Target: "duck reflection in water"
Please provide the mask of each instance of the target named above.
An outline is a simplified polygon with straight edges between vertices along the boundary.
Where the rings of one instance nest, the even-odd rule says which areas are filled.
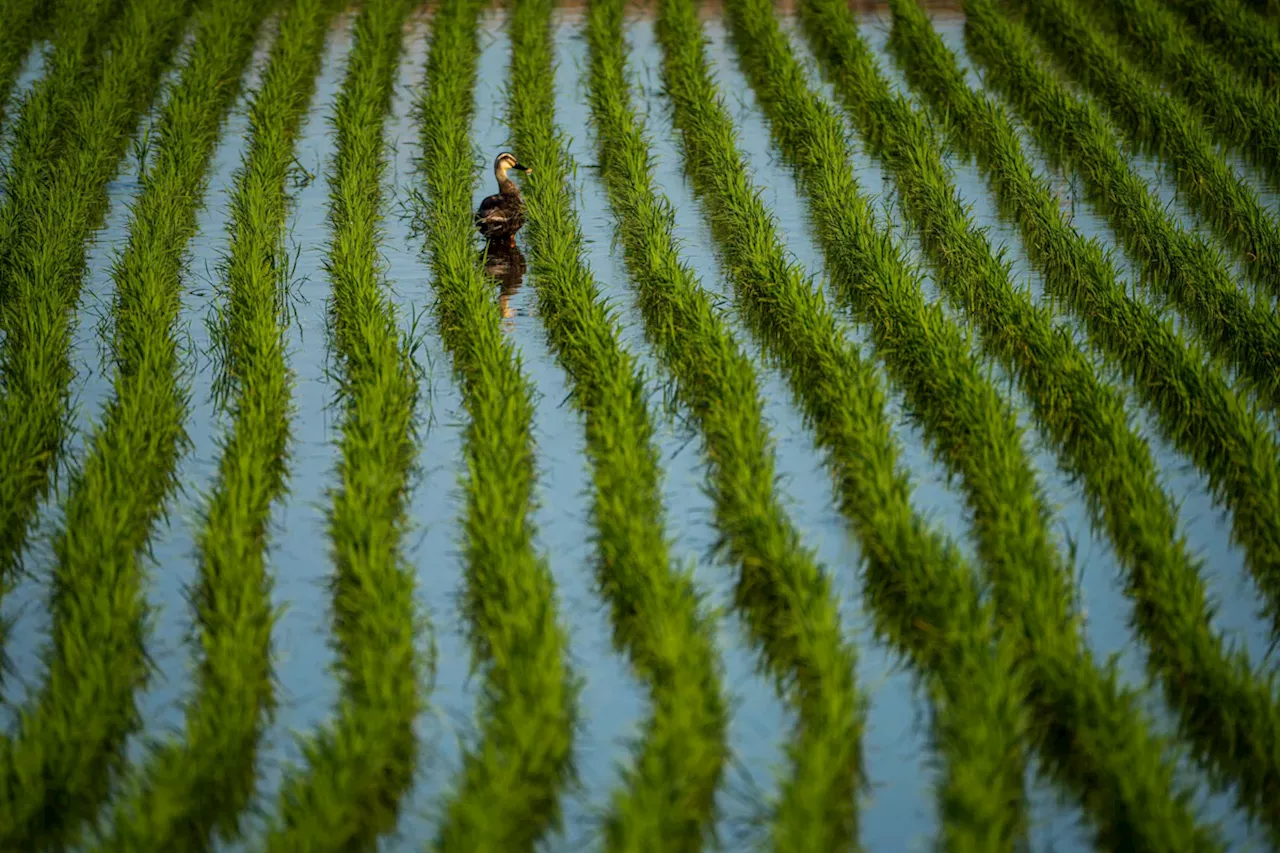
[[[499,308],[504,319],[503,328],[507,333],[515,329],[515,311],[510,302],[512,296],[521,288],[527,264],[524,255],[516,245],[505,240],[488,242],[485,269],[488,275],[492,276],[499,286]]]

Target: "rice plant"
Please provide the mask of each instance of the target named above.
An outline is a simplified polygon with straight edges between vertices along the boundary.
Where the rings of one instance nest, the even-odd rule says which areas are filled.
[[[878,232],[846,163],[847,150],[839,117],[813,91],[771,16],[741,0],[728,8],[743,62],[784,156],[795,164],[811,205],[811,217],[838,292],[856,316],[865,319],[894,376],[912,398],[927,437],[940,445],[947,468],[963,475],[978,542],[1002,618],[1022,643],[1033,685],[1030,711],[1039,724],[1036,741],[1045,775],[1080,799],[1100,847],[1132,845],[1132,849],[1219,849],[1221,841],[1188,810],[1167,746],[1141,714],[1136,694],[1119,686],[1114,668],[1096,663],[1079,633],[1069,575],[1045,532],[1045,514],[1016,434],[1001,426],[991,403],[979,408],[981,383],[970,380],[967,394],[959,380],[963,349],[954,343],[929,360],[922,346],[911,354],[906,312],[891,306],[923,303],[895,244]],[[853,21],[841,8],[811,3],[800,7],[802,23],[833,66],[833,79],[871,151],[886,164],[947,297],[975,319],[983,349],[1019,378],[1039,419],[1085,397],[1074,418],[1096,420],[1104,410],[1085,393],[1093,377],[1077,352],[1074,364],[1055,352],[1066,341],[1012,289],[1007,269],[973,228],[942,165],[937,146],[919,116],[889,88],[869,58]],[[930,388],[931,378],[955,372],[944,387]],[[935,322],[934,340],[946,338]]]
[[[194,694],[187,700],[183,737],[156,744],[118,803],[106,850],[209,850],[215,834],[228,842],[237,838],[255,786],[257,745],[274,707],[269,637],[274,619],[265,556],[272,505],[284,495],[290,412],[290,375],[284,356],[284,307],[280,302],[286,269],[283,233],[288,213],[287,179],[293,163],[295,140],[306,115],[335,3],[331,0],[298,0],[286,8],[260,86],[250,100],[248,140],[231,198],[229,248],[220,272],[225,304],[212,329],[221,359],[218,387],[231,418],[230,432],[222,441],[215,482],[203,505],[196,536],[198,580],[190,592],[198,640]]]
[[[184,0],[132,0],[115,30],[96,85],[67,106],[69,126],[78,142],[47,176],[35,206],[24,210],[30,234],[42,236],[15,246],[8,269],[11,297],[0,310],[0,327],[6,336],[0,358],[6,392],[0,403],[0,441],[4,446],[0,477],[8,543],[15,550],[67,436],[72,311],[77,303],[85,262],[86,240],[106,205],[106,187],[142,110],[155,93],[163,69],[181,33],[188,5]],[[138,724],[133,694],[148,676],[141,636],[145,614],[138,563],[132,557],[146,539],[128,541],[115,553],[91,553],[103,543],[82,539],[77,531],[56,538],[50,605],[53,639],[43,655],[48,674],[43,688],[21,713],[16,735],[0,744],[0,849],[23,850],[69,842],[107,796],[112,776],[120,767],[123,740]]]
[[[847,791],[852,781],[841,750],[858,760],[862,710],[853,682],[853,651],[841,637],[839,616],[827,578],[774,495],[773,456],[750,363],[717,320],[688,269],[681,266],[672,244],[670,210],[657,200],[649,170],[648,145],[634,128],[621,49],[621,2],[593,3],[588,20],[588,39],[592,47],[591,102],[600,137],[601,159],[627,257],[641,288],[641,304],[649,336],[658,342],[666,365],[675,375],[678,393],[702,429],[722,553],[740,570],[734,600],[761,652],[761,663],[797,710],[798,726],[787,749],[792,762],[777,816],[777,835],[804,849],[818,843],[839,843],[844,826],[824,827],[829,818],[807,816],[795,806],[800,793],[823,797],[822,786]],[[803,818],[813,825],[807,837],[798,833]]]
[[[122,0],[84,0],[84,3],[65,2],[59,4],[50,24],[52,31],[51,43],[45,52],[46,70],[21,101],[1,178],[6,196],[0,206],[0,273],[7,270],[14,247],[25,239],[31,240],[32,209],[39,204],[73,129],[70,119],[72,105],[86,92],[94,90],[100,50],[122,23],[120,12]],[[0,275],[0,308],[11,296],[11,285],[6,275]],[[0,550],[0,566],[5,561]]]
[[[1199,35],[1219,49],[1219,55],[1228,58],[1238,70],[1251,74],[1260,83],[1274,88],[1280,80],[1280,27],[1260,14],[1261,10],[1250,8],[1246,0],[1170,0],[1170,5],[1194,25]]]
[[[1264,505],[1276,458],[1272,437],[1204,365],[1196,352],[1136,301],[1127,300],[1102,249],[1072,231],[1046,183],[1035,176],[1008,117],[998,105],[966,85],[960,67],[915,0],[894,0],[890,46],[910,81],[936,111],[956,151],[977,160],[1005,214],[1018,223],[1031,259],[1043,273],[1047,291],[1064,299],[1084,321],[1096,346],[1118,362],[1164,427],[1166,435],[1198,463],[1222,489],[1238,489],[1241,520],[1256,506]],[[1137,602],[1132,624],[1146,643],[1148,668],[1179,717],[1182,734],[1214,777],[1238,783],[1241,803],[1264,817],[1277,813],[1272,802],[1280,759],[1280,730],[1272,681],[1254,668],[1243,650],[1231,650],[1211,624],[1211,612],[1198,566],[1182,548],[1170,548],[1177,526],[1173,499],[1160,489],[1154,463],[1138,438],[1120,428],[1107,443],[1138,450],[1128,474],[1098,480],[1106,469],[1095,465],[1082,477],[1097,527],[1107,530],[1130,574],[1128,592]],[[1139,518],[1162,519],[1158,524],[1139,525]],[[1238,521],[1247,536],[1254,529]]]
[[[418,684],[423,667],[414,645],[415,614],[413,574],[403,555],[409,477],[416,452],[414,417],[418,389],[410,342],[401,341],[379,268],[381,181],[385,166],[383,122],[390,103],[404,27],[413,0],[368,0],[354,26],[354,46],[332,120],[338,145],[331,178],[329,272],[333,287],[328,323],[339,359],[344,417],[337,487],[327,516],[336,572],[331,581],[334,634],[342,694],[336,722],[303,744],[308,767],[290,773],[283,784],[278,815],[266,838],[266,850],[340,851],[369,848],[396,825],[400,802],[412,780],[419,753],[414,725],[423,703]]]
[[[1022,744],[1025,734],[1022,704],[1027,686],[1007,639],[996,645],[989,610],[980,604],[976,579],[947,542],[931,532],[909,508],[910,485],[897,469],[897,449],[883,415],[884,399],[877,376],[844,337],[821,295],[814,292],[781,249],[772,219],[745,173],[731,120],[708,72],[702,35],[693,3],[671,0],[660,7],[659,36],[664,48],[663,76],[691,179],[708,212],[744,318],[784,373],[828,460],[841,509],[862,540],[869,564],[865,585],[878,632],[910,657],[923,676],[937,707],[934,734],[946,770],[940,788],[943,840],[959,849],[1004,849],[1024,833]],[[988,780],[979,789],[966,785],[973,777]],[[774,827],[780,846],[789,837]]]
[[[1237,73],[1230,61],[1215,56],[1207,46],[1198,41],[1176,14],[1157,0],[1083,0],[1084,9],[1131,48],[1126,54],[1163,82],[1202,116],[1208,130],[1220,145],[1237,151],[1264,174],[1272,186],[1280,189],[1280,97],[1263,85]]]
[[[1186,104],[1157,88],[1124,57],[1114,41],[1093,31],[1085,14],[1066,0],[1027,3],[1022,0],[1006,0],[1009,7],[1019,11],[1066,71],[1106,106],[1109,115],[1140,151],[1162,158],[1172,171],[1178,187],[1192,210],[1243,260],[1245,273],[1271,296],[1280,296],[1280,223],[1264,209],[1255,191],[1239,178],[1211,142],[1207,131]],[[996,14],[992,0],[964,0],[966,41],[971,32],[984,26],[979,22]],[[1274,361],[1276,350],[1270,338],[1266,356]]]
[[[433,269],[437,326],[461,387],[468,422],[465,429],[462,528],[466,583],[460,600],[472,647],[472,664],[485,678],[478,713],[479,742],[465,749],[461,776],[446,803],[434,847],[438,850],[527,851],[560,823],[560,794],[575,778],[571,749],[577,719],[579,686],[568,665],[568,636],[559,621],[550,570],[533,545],[535,458],[532,437],[533,389],[510,342],[501,332],[499,310],[476,248],[471,197],[476,177],[470,139],[476,77],[478,0],[459,0],[445,4],[436,15],[427,64],[427,85],[417,108],[427,197],[415,203]]]
[[[648,687],[652,709],[621,787],[613,796],[603,825],[607,850],[700,850],[714,823],[716,794],[727,760],[728,705],[714,642],[714,624],[706,615],[688,568],[674,564],[664,528],[659,460],[647,407],[646,384],[634,357],[622,347],[616,315],[603,301],[583,258],[582,238],[568,182],[573,167],[554,123],[550,28],[551,4],[520,1],[512,17],[513,51],[509,113],[521,162],[530,165],[528,184],[531,268],[537,282],[538,304],[552,347],[571,379],[571,399],[583,418],[593,486],[590,514],[595,528],[597,586],[610,608],[615,649],[627,655],[637,676]],[[776,556],[790,564],[788,551]]]
[[[5,114],[8,106],[9,96],[21,66],[34,41],[38,38],[46,27],[49,15],[49,0],[11,0],[0,9],[0,127],[3,127]]]

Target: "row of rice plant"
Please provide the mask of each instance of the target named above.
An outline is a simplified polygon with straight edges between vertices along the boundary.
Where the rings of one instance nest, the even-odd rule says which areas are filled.
[[[678,396],[702,431],[721,550],[738,571],[734,602],[761,654],[762,664],[797,710],[798,726],[787,748],[792,763],[789,778],[783,780],[774,836],[799,849],[816,849],[854,837],[841,811],[826,819],[797,809],[804,797],[848,796],[855,778],[845,761],[860,761],[862,706],[853,681],[854,651],[841,637],[839,613],[825,571],[806,547],[775,494],[773,450],[752,365],[718,316],[690,269],[681,263],[674,244],[672,210],[653,186],[649,148],[630,101],[623,49],[621,0],[592,3],[586,32],[591,48],[591,106],[598,134],[602,173],[649,337],[675,381]]]
[[[614,648],[627,655],[635,672],[648,689],[652,709],[621,789],[615,792],[604,822],[605,844],[610,851],[699,850],[713,825],[716,792],[728,759],[727,728],[729,711],[714,641],[714,625],[705,612],[688,568],[675,564],[665,535],[659,460],[647,405],[646,383],[634,356],[622,347],[617,317],[605,303],[583,258],[584,246],[569,184],[573,167],[554,119],[551,23],[552,3],[547,0],[519,0],[511,19],[512,55],[509,113],[517,153],[528,172],[529,243],[540,311],[552,349],[570,377],[572,404],[582,414],[593,485],[590,513],[595,530],[597,586],[611,608]],[[748,624],[770,640],[794,635],[794,607],[760,608],[760,598],[747,595]],[[599,78],[598,62],[593,62],[592,104],[625,95],[625,81]],[[830,609],[806,608],[819,633],[839,624],[829,597],[822,600]],[[802,550],[788,551],[784,545],[768,555],[788,569],[809,557]],[[852,661],[847,655],[835,657],[846,676],[837,686],[852,692]],[[790,674],[790,648],[769,663]],[[819,679],[830,673],[828,660],[815,659]],[[852,726],[857,722],[856,707],[847,707]],[[765,595],[772,607],[784,596]],[[592,20],[598,20],[601,9],[592,5]]]
[[[1079,100],[1072,100],[1063,86],[1036,64],[1025,36],[1010,22],[995,15],[985,0],[971,0],[965,31],[973,46],[972,53],[987,65],[989,78],[1012,96],[1056,159],[1074,162],[1084,174],[1091,199],[1097,199],[1110,214],[1126,244],[1145,254],[1148,281],[1159,281],[1166,271],[1173,286],[1192,291],[1204,283],[1244,311],[1225,315],[1239,323],[1216,322],[1222,336],[1246,337],[1246,328],[1263,324],[1280,331],[1280,323],[1272,312],[1248,304],[1213,257],[1212,250],[1173,227],[1141,179],[1128,168],[1115,148],[1102,118]],[[1267,599],[1266,613],[1274,625],[1280,625],[1280,533],[1276,533],[1275,487],[1247,473],[1275,465],[1274,441],[1250,440],[1241,449],[1244,464],[1238,477],[1228,478],[1204,464],[1219,501],[1235,512],[1233,535],[1246,548],[1249,565]],[[1280,345],[1267,348],[1256,342],[1250,354],[1259,377],[1268,373],[1273,387],[1280,388],[1271,353],[1280,352]],[[1158,419],[1175,445],[1189,449],[1178,436],[1193,420],[1171,409]],[[1134,341],[1134,328],[1125,328],[1120,334]],[[1215,316],[1208,306],[1195,316]],[[1066,273],[1078,278],[1078,270]]]
[[[1219,250],[1198,234],[1181,229],[1148,183],[1130,166],[1110,125],[1092,102],[1078,98],[1037,59],[1025,29],[997,16],[988,4],[974,3],[966,16],[965,36],[972,44],[973,55],[983,64],[993,85],[1007,93],[1052,161],[1061,167],[1074,167],[1084,178],[1085,196],[1105,214],[1120,241],[1138,263],[1147,287],[1174,302],[1214,355],[1232,365],[1265,406],[1280,410],[1280,380],[1274,368],[1276,352],[1280,352],[1280,320],[1264,305],[1256,305],[1237,287]]]
[[[1093,344],[1123,370],[1135,391],[1155,415],[1164,435],[1207,474],[1219,502],[1233,511],[1237,540],[1244,545],[1248,562],[1264,587],[1277,586],[1266,578],[1280,572],[1280,448],[1257,412],[1240,399],[1221,372],[1208,365],[1203,353],[1146,304],[1127,295],[1111,260],[1096,241],[1084,239],[1068,222],[1046,181],[1037,178],[1006,113],[982,94],[967,87],[956,60],[913,3],[894,0],[895,28],[889,42],[910,82],[934,108],[954,144],[980,164],[1003,212],[1017,223],[1031,261],[1042,274],[1047,293],[1062,300],[1082,320]]]
[[[1073,168],[1082,177],[1086,199],[1108,220],[1121,245],[1138,266],[1145,286],[1176,304],[1212,354],[1233,366],[1262,405],[1280,410],[1280,378],[1274,369],[1275,353],[1280,351],[1280,326],[1273,312],[1252,303],[1233,280],[1221,252],[1202,236],[1179,227],[1148,182],[1131,167],[1110,124],[1093,102],[1076,96],[1037,57],[1026,29],[999,17],[988,3],[973,3],[967,11],[965,37],[971,56],[983,66],[987,83],[1008,98],[1051,163],[1061,169]]]
[[[30,228],[34,207],[48,190],[49,173],[56,160],[49,149],[50,137],[60,135],[54,119],[61,117],[69,100],[58,80],[78,71],[88,30],[67,25],[73,21],[58,19],[61,26],[57,28],[47,55],[54,57],[47,72],[22,99],[20,116],[7,143],[0,181],[4,193],[0,205],[0,309],[5,305],[10,290],[9,257],[23,231]],[[32,514],[46,485],[44,481],[51,459],[37,459],[29,470],[11,478],[0,472],[0,599],[13,583]],[[20,4],[4,5],[5,18],[0,24],[0,35],[7,55],[14,54],[11,78],[35,35],[38,16],[50,14],[46,7],[23,9]],[[8,83],[0,77],[0,121],[8,98]],[[0,653],[2,657],[8,625],[0,619]],[[94,23],[91,5],[83,11],[90,26]],[[0,682],[4,677],[4,667],[0,667]],[[5,344],[0,338],[0,353]],[[53,20],[45,24],[53,29]]]
[[[49,12],[49,0],[12,0],[0,8],[0,126],[3,126],[10,93],[22,64],[34,42],[40,38],[48,24]]]
[[[0,211],[0,312],[17,298],[18,268],[32,263],[43,252],[41,227],[61,215],[45,209],[54,180],[65,182],[67,172],[61,157],[66,140],[77,131],[74,114],[95,90],[90,72],[107,37],[128,38],[128,24],[115,15],[118,0],[89,0],[81,9],[71,3],[61,4],[46,72],[23,99],[13,130],[4,171],[4,199]],[[27,538],[29,524],[46,490],[65,436],[64,405],[43,412],[58,418],[40,429],[25,429],[22,440],[0,452],[0,561],[0,594],[9,582]],[[84,257],[83,240],[99,220],[106,203],[105,193],[92,192],[77,199],[87,204],[83,230],[71,232],[63,248],[79,259]],[[114,151],[124,151],[133,121],[113,136],[105,129],[96,138]],[[17,307],[9,319],[0,322],[28,324],[27,307]],[[21,403],[13,414],[19,420],[40,415]],[[117,157],[102,163],[109,171],[100,177],[104,183],[115,170]],[[9,342],[0,340],[0,364],[4,363]],[[31,364],[18,371],[49,370]],[[6,374],[6,383],[14,384],[14,377]],[[6,450],[15,453],[11,460],[4,456]],[[0,424],[5,417],[0,403]],[[33,387],[26,394],[40,393]]]
[[[21,231],[31,236],[14,248],[5,272],[11,283],[11,297],[0,309],[0,326],[5,336],[0,366],[6,382],[0,409],[0,491],[12,544],[16,545],[65,445],[69,417],[73,312],[78,302],[86,258],[86,240],[107,206],[106,188],[142,110],[154,94],[186,19],[186,0],[134,0],[125,10],[104,57],[98,83],[68,105],[68,130],[76,141],[49,174],[32,206],[21,213],[31,220]],[[141,637],[145,612],[139,563],[78,537],[78,531],[57,537],[49,603],[52,620],[52,644],[44,653],[46,682],[21,713],[16,735],[0,744],[0,849],[27,850],[65,841],[89,818],[107,795],[125,737],[139,724],[133,694],[149,674]],[[144,543],[136,540],[123,549],[130,552]],[[92,493],[90,503],[107,497]]]
[[[1126,55],[1143,65],[1155,77],[1161,78],[1168,88],[1194,107],[1205,120],[1207,129],[1221,145],[1234,149],[1263,173],[1273,186],[1280,187],[1280,98],[1261,84],[1236,72],[1228,61],[1215,55],[1208,46],[1199,41],[1179,17],[1159,0],[1084,0],[1085,10],[1110,31],[1118,33],[1129,49]]]
[[[580,688],[568,665],[568,637],[558,618],[552,578],[545,559],[534,550],[535,455],[532,438],[533,388],[509,339],[501,333],[499,310],[476,247],[471,198],[476,176],[469,133],[474,109],[480,1],[447,2],[435,15],[427,69],[427,84],[418,108],[427,199],[417,204],[434,275],[437,326],[458,378],[468,419],[464,434],[465,506],[462,523],[466,581],[461,600],[472,647],[473,668],[485,672],[478,716],[479,742],[466,749],[459,781],[445,808],[435,847],[442,850],[528,850],[561,823],[560,795],[573,778],[572,751]]]
[[[1066,299],[1086,322],[1096,346],[1114,356],[1159,417],[1169,436],[1211,473],[1211,480],[1241,488],[1245,506],[1266,505],[1267,483],[1276,483],[1274,440],[1173,331],[1138,303],[1127,300],[1099,246],[1071,230],[1045,181],[1037,178],[1003,109],[966,85],[961,69],[915,0],[894,0],[890,46],[912,84],[935,109],[956,149],[979,162],[1004,212],[1018,223],[1031,259],[1043,273],[1047,290]],[[1123,483],[1116,478],[1091,501],[1103,507],[1109,490],[1113,512],[1093,510],[1102,526],[1110,526],[1121,557],[1131,572],[1129,591],[1137,600],[1135,628],[1145,638],[1152,675],[1161,683],[1201,761],[1240,784],[1241,801],[1264,813],[1270,809],[1267,791],[1275,789],[1279,736],[1275,700],[1266,679],[1255,673],[1244,651],[1226,651],[1222,637],[1213,631],[1203,582],[1184,550],[1169,548],[1177,524],[1171,499],[1160,490],[1154,464],[1137,437],[1118,434],[1113,445],[1139,451]],[[1143,527],[1131,522],[1139,517],[1164,521]],[[1254,733],[1247,739],[1233,736],[1239,730]]]
[[[21,101],[7,148],[3,174],[5,197],[0,213],[0,270],[9,263],[12,248],[30,234],[22,230],[30,224],[29,206],[36,203],[49,180],[70,135],[70,108],[85,91],[93,91],[101,48],[121,26],[120,10],[123,0],[85,0],[84,4],[60,3],[50,25],[53,32],[50,46],[45,53],[45,70]],[[11,284],[0,276],[0,306],[4,305],[11,294]]]
[[[1250,74],[1261,83],[1274,87],[1280,80],[1280,29],[1242,0],[1169,0],[1171,6],[1179,11],[1194,26],[1201,37],[1218,48],[1221,56],[1228,57],[1235,68],[1241,72]],[[1276,0],[1255,0],[1255,3],[1269,2],[1274,4]]]
[[[411,342],[401,339],[379,266],[381,183],[386,161],[383,126],[391,101],[405,23],[414,0],[367,0],[354,26],[354,45],[333,116],[338,148],[331,176],[329,274],[333,285],[328,324],[339,362],[343,417],[339,484],[332,493],[328,521],[335,571],[332,581],[332,630],[338,654],[337,673],[342,693],[336,722],[303,745],[308,767],[285,776],[278,815],[266,839],[266,850],[337,851],[372,848],[377,837],[393,830],[419,754],[414,725],[423,704],[419,682],[424,665],[415,647],[414,579],[403,553],[409,480],[417,450],[414,419],[418,387]]]
[[[686,169],[710,217],[742,314],[772,360],[779,365],[828,459],[841,509],[862,541],[867,566],[863,584],[878,634],[911,658],[923,676],[935,706],[932,737],[944,766],[939,791],[943,838],[958,849],[1005,847],[1025,832],[1022,747],[1025,725],[1022,707],[1026,686],[1014,662],[1012,643],[995,644],[991,610],[981,603],[976,578],[950,543],[935,533],[910,509],[910,484],[897,467],[897,448],[884,412],[885,397],[876,373],[844,336],[821,294],[812,290],[799,269],[787,260],[772,218],[747,176],[731,119],[709,74],[703,38],[693,2],[668,0],[660,6],[659,37],[663,47],[663,76],[682,143]],[[846,849],[852,837],[810,837],[814,849]],[[773,833],[780,842],[789,838],[779,824]]]
[[[1190,208],[1244,261],[1245,274],[1274,296],[1280,294],[1280,224],[1262,206],[1257,193],[1245,183],[1215,148],[1204,125],[1184,102],[1152,85],[1123,54],[1115,42],[1091,28],[1086,14],[1066,0],[1046,0],[1030,3],[1019,0],[1006,0],[1008,6],[1021,12],[1063,69],[1104,104],[1113,120],[1139,149],[1166,162]],[[982,15],[994,15],[992,0],[964,0],[966,40]],[[1273,340],[1266,357],[1274,361],[1277,352]]]
[[[109,850],[208,849],[215,833],[227,842],[238,838],[256,783],[258,743],[274,707],[269,638],[274,620],[265,555],[273,504],[284,495],[291,407],[290,372],[284,355],[285,289],[288,267],[283,234],[289,210],[287,182],[293,164],[295,141],[310,103],[334,0],[298,0],[285,9],[261,84],[249,105],[249,136],[231,195],[228,251],[219,271],[223,306],[211,329],[218,355],[217,400],[231,418],[228,434],[222,439],[214,486],[205,499],[196,536],[197,582],[190,592],[196,631],[195,690],[186,703],[183,736],[155,746],[118,805]]]
[[[1136,849],[1216,849],[1214,832],[1195,823],[1164,745],[1144,718],[1136,695],[1117,686],[1115,671],[1096,664],[1079,632],[1069,572],[1046,529],[1048,516],[1011,410],[990,383],[983,381],[960,330],[948,326],[938,308],[926,313],[921,292],[897,245],[879,233],[846,162],[847,149],[839,116],[816,95],[765,3],[740,0],[727,6],[739,50],[783,154],[795,164],[811,205],[811,219],[840,297],[870,327],[873,339],[948,469],[962,475],[981,557],[1007,630],[1017,638],[1031,682],[1029,709],[1045,775],[1079,799],[1103,847],[1124,839]],[[857,113],[855,123],[893,175],[909,219],[919,228],[926,253],[938,268],[944,293],[974,316],[986,351],[1017,371],[1009,351],[1050,352],[1054,336],[1047,327],[1027,320],[1029,306],[1016,301],[1005,270],[969,223],[926,127],[902,99],[891,94],[860,40],[853,17],[843,7],[814,3],[800,6],[801,21],[831,66],[837,89]],[[1033,373],[1027,391],[1037,412],[1068,395]]]
[[[98,597],[111,596],[112,585],[125,581],[140,597],[141,557],[167,497],[175,490],[174,469],[186,446],[187,391],[176,334],[181,298],[180,282],[185,248],[196,230],[196,213],[207,184],[207,173],[221,123],[235,99],[238,78],[247,64],[266,5],[254,0],[210,4],[198,16],[189,57],[160,114],[156,127],[157,145],[141,181],[142,189],[133,209],[127,245],[118,257],[111,275],[116,289],[113,316],[114,391],[100,425],[89,439],[87,457],[72,482],[64,508],[65,525],[56,543],[60,573],[99,579]],[[129,850],[143,850],[145,836],[130,836],[127,820],[117,820],[116,834],[130,837]],[[138,650],[110,652],[137,667]],[[149,849],[169,849],[167,843]]]

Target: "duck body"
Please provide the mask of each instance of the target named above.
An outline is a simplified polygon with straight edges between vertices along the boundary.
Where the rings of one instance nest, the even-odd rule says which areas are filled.
[[[512,154],[504,152],[497,157],[494,166],[499,192],[484,199],[475,215],[475,225],[482,236],[490,243],[513,243],[515,235],[525,222],[525,206],[519,188],[506,173],[512,168],[528,173],[529,169],[520,164]]]

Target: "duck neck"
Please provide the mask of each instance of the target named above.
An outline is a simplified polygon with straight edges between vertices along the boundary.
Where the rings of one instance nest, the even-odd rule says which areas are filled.
[[[500,194],[504,196],[520,196],[516,183],[508,177],[508,167],[500,167],[495,169],[495,174],[497,181]]]

